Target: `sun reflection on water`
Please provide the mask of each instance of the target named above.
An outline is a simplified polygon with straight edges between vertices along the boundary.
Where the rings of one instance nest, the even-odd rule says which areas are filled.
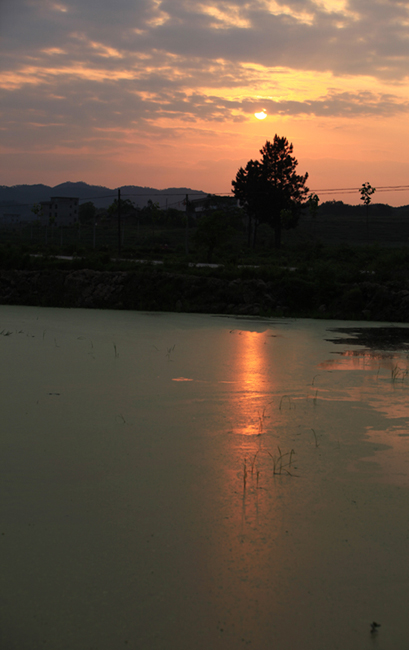
[[[242,331],[237,339],[240,345],[234,358],[234,373],[237,387],[233,396],[232,413],[234,413],[234,432],[248,436],[256,436],[263,433],[265,424],[267,405],[273,389],[271,372],[268,372],[268,360],[266,352],[266,334],[252,331]]]

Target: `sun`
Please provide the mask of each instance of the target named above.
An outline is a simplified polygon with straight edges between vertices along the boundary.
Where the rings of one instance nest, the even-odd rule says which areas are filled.
[[[265,109],[261,109],[263,110],[254,114],[257,119],[260,120],[264,120],[267,116],[266,110]]]

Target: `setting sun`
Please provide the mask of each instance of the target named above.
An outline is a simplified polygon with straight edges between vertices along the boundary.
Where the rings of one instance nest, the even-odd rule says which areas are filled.
[[[1,158],[4,170],[1,183],[8,185],[32,183],[54,185],[70,180],[114,187],[130,185],[159,188],[184,187],[228,194],[237,169],[255,156],[264,142],[276,133],[295,145],[302,171],[309,173],[309,186],[323,199],[345,199],[344,193],[334,194],[333,188],[359,187],[365,180],[389,193],[383,199],[393,206],[407,202],[409,163],[405,142],[408,138],[409,86],[406,31],[400,26],[409,24],[408,2],[381,3],[385,10],[369,12],[364,0],[297,0],[297,4],[270,0],[194,3],[147,0],[140,4],[122,0],[120,12],[109,0],[100,0],[98,13],[80,0],[28,0],[18,3],[5,0],[1,10],[5,55],[0,71],[0,94],[3,100]],[[349,200],[359,203],[358,192]]]

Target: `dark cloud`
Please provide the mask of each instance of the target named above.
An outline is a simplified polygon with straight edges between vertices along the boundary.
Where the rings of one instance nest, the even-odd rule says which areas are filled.
[[[0,11],[3,34],[1,93],[3,147],[47,151],[57,142],[64,149],[80,145],[101,152],[127,141],[130,133],[137,132],[140,138],[179,138],[181,119],[197,138],[199,122],[241,122],[263,106],[270,115],[336,117],[376,116],[391,117],[408,111],[408,102],[399,96],[399,87],[404,84],[408,69],[409,40],[406,33],[409,20],[409,2],[385,2],[381,0],[350,0],[343,9],[329,11],[329,1],[295,0],[211,1],[175,0],[60,0],[3,0]],[[273,99],[287,70],[333,74],[334,87],[318,97],[313,85],[302,89],[303,100]],[[342,91],[344,78],[350,79],[365,74],[368,84],[359,91]],[[379,79],[392,91],[387,94],[372,89]],[[170,122],[170,127],[157,126],[161,118]]]
[[[267,1],[241,2],[237,0],[231,3],[219,1],[197,3],[190,0],[119,0],[115,3],[107,0],[21,0],[18,4],[13,0],[3,0],[1,11],[4,25],[4,52],[11,65],[22,62],[25,56],[40,57],[43,48],[61,48],[66,54],[67,60],[84,55],[96,64],[102,52],[92,48],[91,42],[119,52],[127,62],[138,53],[148,55],[163,51],[188,59],[192,57],[209,60],[222,59],[238,63],[245,62],[268,66],[280,65],[300,70],[330,70],[339,74],[363,74],[381,78],[401,79],[407,76],[409,3],[405,2],[383,2],[379,0],[350,0],[345,11],[324,11],[325,2],[317,4],[307,0],[276,1],[275,6],[281,8],[282,13],[269,11]],[[119,61],[114,56],[105,62],[114,68]]]

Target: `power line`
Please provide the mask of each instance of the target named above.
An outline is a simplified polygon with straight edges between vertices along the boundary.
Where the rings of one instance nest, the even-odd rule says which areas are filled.
[[[135,197],[139,198],[148,197],[155,197],[159,198],[166,197],[172,197],[176,200],[170,204],[170,206],[179,204],[185,199],[186,192],[180,194],[161,192],[157,195],[150,193],[132,193],[122,194],[123,197]],[[325,188],[308,190],[312,193],[324,195],[343,194],[355,194],[359,192],[362,187],[343,187],[341,188]],[[396,192],[400,192],[409,191],[409,185],[398,185],[394,186],[389,185],[385,186],[379,186],[375,188],[377,193]],[[189,192],[187,196],[192,197],[196,196],[205,198],[206,196],[234,197],[232,190],[224,192],[209,193],[199,192]],[[105,199],[117,199],[117,190],[115,193],[97,196],[83,197],[78,199],[81,202]],[[14,208],[32,206],[32,202],[28,203],[4,202],[0,201],[0,208]],[[177,197],[181,197],[180,201]]]

